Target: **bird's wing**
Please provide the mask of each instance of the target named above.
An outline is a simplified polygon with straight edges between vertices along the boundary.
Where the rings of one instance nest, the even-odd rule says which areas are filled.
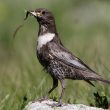
[[[85,63],[75,56],[65,48],[61,45],[60,44],[58,45],[55,43],[51,43],[50,42],[49,47],[51,53],[54,57],[68,65],[73,67],[76,68],[83,70],[89,70],[93,72],[95,72],[93,70],[88,67]]]
[[[110,84],[110,80],[106,80],[101,77],[100,75],[95,72],[84,63],[83,61],[76,57],[74,55],[61,45],[59,44],[54,43],[50,43],[49,45],[49,49],[52,56],[58,60],[61,61],[69,66],[76,68],[78,70],[77,75],[78,76],[82,76],[78,78],[82,78],[87,82],[92,85],[94,85],[88,80],[98,80],[103,82],[106,83]]]

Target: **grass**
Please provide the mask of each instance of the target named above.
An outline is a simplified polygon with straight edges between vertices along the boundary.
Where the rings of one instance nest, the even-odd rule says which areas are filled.
[[[22,24],[25,15],[24,10],[27,9],[34,9],[40,7],[44,7],[50,9],[54,13],[56,20],[57,28],[63,43],[70,50],[77,56],[87,63],[90,67],[102,75],[106,79],[110,79],[110,53],[109,49],[110,41],[110,15],[108,10],[110,9],[110,2],[106,0],[102,1],[97,0],[95,1],[89,1],[85,0],[82,2],[81,0],[59,1],[44,0],[38,1],[27,1],[9,0],[11,1],[2,0],[0,3],[0,62],[0,110],[22,110],[29,101],[34,100],[43,96],[48,90],[52,85],[52,81],[50,76],[44,72],[36,57],[36,51],[35,53],[36,45],[36,29],[38,33],[38,25],[35,20],[31,17],[24,23],[24,27],[20,29],[20,30],[14,40],[12,36],[15,29],[18,25]],[[83,81],[75,81],[69,80],[71,81],[67,81],[67,84],[64,98],[63,99],[64,102],[77,103],[82,103],[88,105],[95,105],[94,95],[93,94],[98,91],[102,95],[107,97],[109,104],[110,102],[110,89],[109,85],[95,82],[96,88],[92,87]],[[50,97],[54,98],[54,100],[58,100],[61,90],[60,84],[59,87],[52,93]],[[62,4],[63,1],[63,6]]]

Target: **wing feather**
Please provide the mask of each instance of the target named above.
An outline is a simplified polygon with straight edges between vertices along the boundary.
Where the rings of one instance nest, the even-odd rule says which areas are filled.
[[[61,45],[56,45],[56,43],[51,43],[50,42],[49,47],[51,53],[54,57],[68,65],[81,70],[87,70],[87,69],[93,72],[95,72],[93,70],[88,67],[85,63],[75,56]]]
[[[48,44],[50,52],[55,59],[56,57],[56,59],[61,61],[69,66],[76,68],[77,72],[77,74],[78,75],[74,76],[80,79],[82,78],[83,79],[90,84],[93,85],[89,80],[94,80],[92,81],[97,80],[102,81],[102,82],[110,84],[110,81],[108,80],[103,79],[103,78],[90,68],[86,65],[83,61],[76,57],[70,52],[60,44],[57,44],[53,42],[52,44],[51,42],[49,46]]]

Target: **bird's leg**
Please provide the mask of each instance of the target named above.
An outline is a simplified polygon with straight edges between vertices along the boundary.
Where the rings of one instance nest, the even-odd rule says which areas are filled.
[[[58,85],[58,79],[57,79],[53,77],[52,76],[53,80],[53,86],[48,92],[46,95],[47,96],[45,96],[41,99],[38,100],[41,101],[48,99],[48,98],[50,94]]]
[[[50,89],[45,97],[48,98],[50,94],[58,85],[58,79],[54,78],[53,79],[53,87]]]
[[[61,95],[59,99],[58,104],[60,107],[62,104],[62,98],[64,94],[65,89],[65,85],[64,80],[59,81],[61,82],[62,92],[61,90]]]
[[[58,106],[56,107],[61,106],[62,106],[62,98],[64,94],[65,88],[65,86],[64,79],[62,80],[60,80],[62,89],[60,97],[58,103],[50,105],[52,106],[50,107],[53,107]]]

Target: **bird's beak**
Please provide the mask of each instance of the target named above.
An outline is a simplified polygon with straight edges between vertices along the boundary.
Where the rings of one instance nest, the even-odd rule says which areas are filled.
[[[31,15],[35,17],[41,17],[41,13],[40,12],[30,11],[25,11],[26,13],[26,17],[24,19],[25,21],[28,17],[28,15]]]
[[[30,11],[30,14],[36,17],[40,17],[41,15],[41,13],[33,11]]]

